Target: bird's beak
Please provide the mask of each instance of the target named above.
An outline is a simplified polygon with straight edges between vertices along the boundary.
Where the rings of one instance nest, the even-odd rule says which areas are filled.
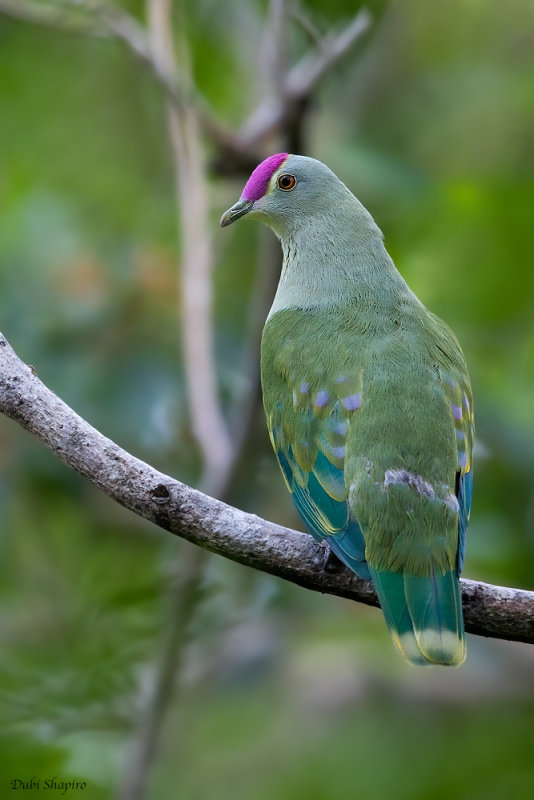
[[[254,204],[252,200],[240,199],[222,215],[220,222],[220,227],[226,227],[241,217],[250,212]]]

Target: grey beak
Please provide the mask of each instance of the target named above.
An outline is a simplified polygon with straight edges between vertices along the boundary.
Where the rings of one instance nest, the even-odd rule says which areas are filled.
[[[250,212],[254,204],[254,202],[250,200],[240,199],[222,215],[220,222],[220,227],[225,227],[231,224],[238,219]]]

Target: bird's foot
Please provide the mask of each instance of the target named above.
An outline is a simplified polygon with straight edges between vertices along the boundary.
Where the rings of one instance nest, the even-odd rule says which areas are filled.
[[[343,569],[344,566],[342,561],[337,557],[331,549],[327,541],[323,540],[322,545],[324,549],[324,554],[322,568],[326,573],[336,573]]]

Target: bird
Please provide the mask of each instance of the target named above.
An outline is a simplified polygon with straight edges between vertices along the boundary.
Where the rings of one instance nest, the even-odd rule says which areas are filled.
[[[252,171],[239,200],[224,213],[219,224],[224,228],[244,216],[265,222],[280,240],[284,258],[279,282],[261,339],[261,378],[264,408],[271,442],[291,497],[309,533],[363,580],[371,579],[396,648],[414,665],[460,665],[466,657],[460,581],[472,495],[472,457],[474,433],[473,398],[465,359],[456,337],[444,321],[427,309],[407,285],[384,246],[383,234],[368,211],[340,179],[321,161],[302,155],[279,153],[267,157]]]

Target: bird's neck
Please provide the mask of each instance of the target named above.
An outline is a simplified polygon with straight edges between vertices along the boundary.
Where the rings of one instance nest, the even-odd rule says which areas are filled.
[[[356,201],[358,205],[347,210],[333,209],[331,214],[321,215],[320,219],[310,216],[296,227],[273,228],[281,242],[283,250],[283,267],[277,291],[268,318],[279,311],[288,308],[315,309],[348,304],[363,304],[383,309],[398,301],[399,297],[411,292],[398,272],[384,246],[381,232],[368,212]]]

